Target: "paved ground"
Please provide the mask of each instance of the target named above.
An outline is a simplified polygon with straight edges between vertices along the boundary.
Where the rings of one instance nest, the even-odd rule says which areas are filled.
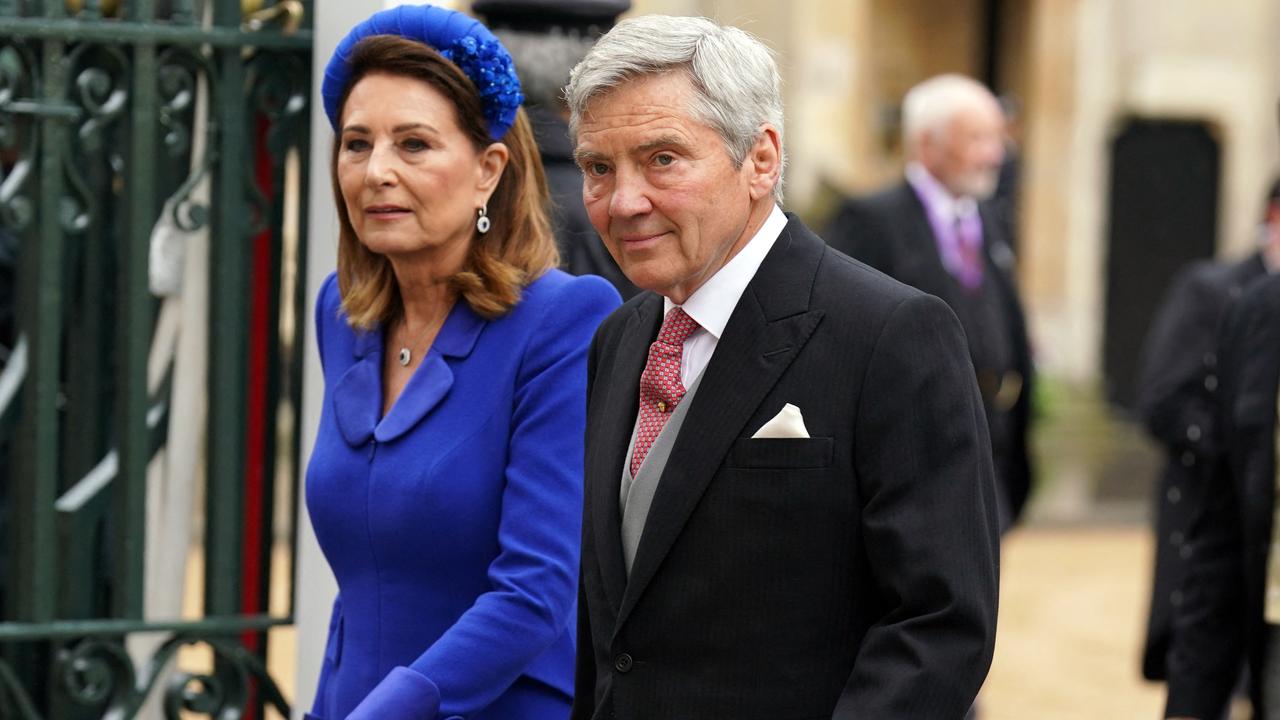
[[[1139,655],[1145,629],[1151,546],[1145,528],[1087,529],[1076,528],[1056,530],[1019,530],[1007,538],[1003,552],[1002,593],[996,656],[981,702],[984,720],[1155,719],[1163,712],[1164,686],[1143,681],[1139,672]]]

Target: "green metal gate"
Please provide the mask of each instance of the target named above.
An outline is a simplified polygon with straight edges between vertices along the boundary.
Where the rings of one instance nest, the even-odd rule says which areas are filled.
[[[265,704],[288,716],[289,707],[265,669],[266,629],[292,623],[292,599],[272,613],[266,596],[273,572],[287,575],[292,563],[272,565],[272,538],[284,538],[287,559],[292,557],[292,524],[273,523],[295,504],[300,373],[303,250],[311,56],[312,2],[259,0],[0,0],[0,266],[0,304],[14,304],[10,322],[0,307],[0,524],[0,718],[135,718],[148,695],[159,696],[167,718],[188,712],[222,718],[261,715]],[[167,441],[175,368],[151,361],[162,303],[149,289],[149,257],[157,222],[183,233],[208,232],[208,323],[180,331],[207,333],[207,418],[203,472],[203,609],[196,617],[147,619],[144,608],[149,464]],[[201,647],[215,659],[207,670],[164,670],[180,647]],[[139,662],[126,652],[127,637],[163,633],[159,649]]]

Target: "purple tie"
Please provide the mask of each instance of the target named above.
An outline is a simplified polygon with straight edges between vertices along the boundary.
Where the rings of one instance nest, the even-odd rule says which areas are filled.
[[[981,255],[981,239],[973,216],[965,218],[957,216],[953,227],[960,264],[957,278],[967,290],[976,290],[981,286],[983,277],[983,269]]]

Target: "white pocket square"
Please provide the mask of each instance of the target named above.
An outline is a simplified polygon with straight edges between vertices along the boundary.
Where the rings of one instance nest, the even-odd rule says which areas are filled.
[[[752,437],[763,439],[809,438],[800,409],[793,404],[787,403],[778,414],[762,426]]]

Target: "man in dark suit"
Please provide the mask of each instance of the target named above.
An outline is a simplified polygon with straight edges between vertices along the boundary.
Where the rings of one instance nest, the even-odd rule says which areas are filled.
[[[825,237],[832,246],[905,283],[944,300],[958,315],[967,337],[990,432],[1003,532],[1018,518],[1033,484],[1028,442],[1033,371],[1025,321],[1013,278],[1013,255],[999,218],[985,201],[995,190],[1004,153],[1003,113],[996,99],[980,83],[959,75],[943,75],[925,81],[908,92],[903,104],[904,139],[908,162],[904,181],[871,197],[845,201]]]
[[[582,59],[600,35],[614,25],[617,17],[631,8],[631,0],[473,0],[472,11],[482,16],[512,55],[526,99],[524,106],[536,136],[551,198],[551,219],[561,257],[561,268],[575,275],[593,274],[606,278],[625,300],[639,292],[613,261],[589,222],[581,201],[582,175],[573,157],[573,146],[568,134],[567,113],[562,93],[572,68]]]
[[[777,69],[767,48],[744,32],[702,19],[647,16],[624,21],[602,38],[573,74],[568,92],[587,213],[620,267],[643,291],[602,323],[589,356],[584,525],[574,719],[961,718],[970,707],[991,662],[996,614],[998,537],[989,439],[960,324],[946,305],[835,251],[779,207],[783,163],[781,102]]]
[[[1174,634],[1168,660],[1168,694],[1166,717],[1214,719],[1223,707],[1243,665],[1249,667],[1255,718],[1271,718],[1280,706],[1280,566],[1273,518],[1276,511],[1276,421],[1280,352],[1280,275],[1271,274],[1254,282],[1224,319],[1218,356],[1220,385],[1217,417],[1225,455],[1216,465],[1203,498],[1202,516],[1197,519],[1183,602],[1176,610]]]
[[[1155,489],[1154,536],[1157,540],[1147,637],[1141,662],[1144,677],[1154,680],[1166,678],[1166,657],[1173,628],[1174,610],[1184,599],[1183,581],[1192,550],[1189,540],[1196,511],[1202,506],[1202,495],[1221,450],[1221,434],[1216,422],[1219,376],[1217,349],[1219,324],[1229,302],[1238,299],[1247,285],[1267,273],[1269,267],[1280,268],[1280,178],[1272,184],[1259,228],[1259,251],[1232,263],[1196,261],[1174,279],[1145,342],[1137,408],[1151,435],[1164,447],[1167,461]]]

